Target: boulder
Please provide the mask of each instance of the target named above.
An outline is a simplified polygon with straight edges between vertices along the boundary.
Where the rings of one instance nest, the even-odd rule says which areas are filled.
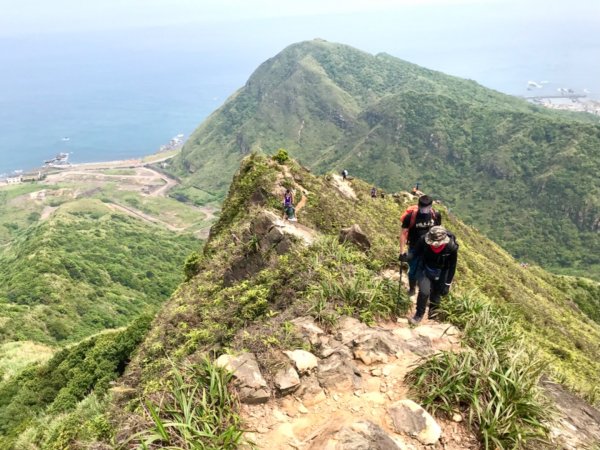
[[[267,384],[261,373],[254,355],[250,353],[245,353],[236,356],[225,354],[220,356],[215,362],[216,366],[225,368],[234,374],[234,384],[238,391],[241,403],[253,404],[264,403],[268,401],[270,397],[270,392]]]
[[[350,227],[342,229],[339,234],[339,243],[349,242],[356,246],[363,251],[370,250],[371,244],[367,236],[365,235],[357,224],[355,224]]]
[[[309,450],[327,449],[336,450],[397,450],[401,449],[400,445],[379,426],[369,421],[358,421],[344,426],[334,425],[327,428],[314,440]]]
[[[426,412],[422,407],[411,400],[405,399],[397,402],[388,408],[388,411],[391,428],[398,433],[404,433],[415,438],[424,445],[432,445],[438,442],[441,436],[441,428],[429,413]]]
[[[298,349],[291,351],[284,351],[284,354],[286,354],[294,364],[296,368],[300,374],[304,374],[309,372],[318,366],[318,358],[310,352],[304,350]]]
[[[288,369],[283,369],[277,372],[274,379],[275,386],[285,395],[297,389],[300,384],[300,379],[298,373],[291,367],[286,368]]]

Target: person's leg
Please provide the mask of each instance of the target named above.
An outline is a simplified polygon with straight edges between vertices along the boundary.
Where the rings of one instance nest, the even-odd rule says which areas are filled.
[[[426,276],[421,276],[418,281],[419,289],[419,293],[417,297],[416,309],[415,318],[421,318],[424,316],[431,291],[431,283],[430,279]]]
[[[417,257],[413,257],[413,258],[409,260],[408,281],[409,279],[409,294],[410,296],[414,295],[416,291],[417,281],[417,271],[419,260]],[[412,254],[412,250],[409,247],[408,252],[409,256]]]
[[[436,319],[438,314],[438,309],[440,305],[441,299],[441,282],[436,282],[432,284],[430,296],[430,301],[428,315],[428,319]]]

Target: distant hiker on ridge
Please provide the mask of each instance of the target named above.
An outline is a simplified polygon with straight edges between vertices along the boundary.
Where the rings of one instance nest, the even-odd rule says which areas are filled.
[[[411,193],[416,196],[420,196],[425,195],[419,189],[419,183],[415,183],[417,184],[412,188]]]
[[[283,215],[282,219],[286,219],[292,221],[298,220],[295,217],[294,198],[293,194],[290,189],[286,189],[283,199]]]
[[[422,320],[429,300],[428,319],[436,319],[441,297],[448,294],[455,274],[457,262],[458,244],[454,235],[441,226],[434,226],[416,244],[410,257],[418,259],[418,275],[419,293],[417,297],[415,316],[408,320],[415,326]]]
[[[343,169],[342,173],[341,173],[343,180],[347,180],[348,175],[348,171],[347,169]]]
[[[374,185],[371,189],[370,194],[372,199],[373,198],[377,198],[377,190],[375,186]]]
[[[415,295],[417,283],[417,271],[418,259],[410,257],[418,241],[422,237],[435,225],[441,225],[441,216],[432,207],[432,198],[426,195],[422,195],[418,200],[418,204],[407,209],[401,217],[400,252],[400,262],[409,262],[409,270],[408,274],[409,284],[409,296]],[[408,252],[405,254],[405,247],[408,243]]]

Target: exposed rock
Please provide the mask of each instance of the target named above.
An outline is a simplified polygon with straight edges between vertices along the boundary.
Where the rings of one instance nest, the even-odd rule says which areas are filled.
[[[250,353],[244,353],[238,356],[223,354],[214,362],[218,367],[222,367],[232,372],[235,380],[234,384],[238,390],[241,403],[255,404],[268,402],[270,396],[270,392],[266,382],[261,373],[254,355]]]
[[[317,375],[319,382],[324,389],[348,390],[361,387],[362,381],[360,372],[351,359],[343,356],[336,352],[327,358],[320,361],[319,363]]]
[[[300,380],[297,372],[291,367],[286,368],[288,369],[283,369],[277,372],[274,379],[275,386],[285,395],[297,389],[300,384]]]
[[[300,317],[291,321],[297,328],[302,335],[309,340],[312,345],[316,345],[320,343],[319,337],[325,335],[325,332],[315,324],[314,319],[310,317]]]
[[[358,224],[355,224],[350,227],[341,229],[339,236],[339,243],[349,242],[355,245],[360,249],[364,251],[369,250],[371,246],[371,244],[367,236],[363,233]]]
[[[545,393],[555,404],[558,411],[552,424],[550,432],[553,443],[559,448],[573,449],[586,448],[598,448],[593,446],[600,444],[600,411],[576,396],[559,384],[551,382],[550,380],[543,380],[541,383]]]
[[[318,358],[311,353],[300,349],[292,351],[283,351],[292,361],[300,374],[307,373],[318,366]]]
[[[311,450],[318,450],[322,449],[333,450],[397,450],[401,448],[382,428],[371,422],[367,421],[359,421],[341,427],[334,425],[326,429],[315,440],[309,448]]]
[[[428,413],[420,406],[411,400],[405,399],[397,402],[388,408],[389,418],[391,422],[391,426],[395,432],[404,433],[417,438],[422,443],[428,445],[435,444],[441,436],[441,428],[429,413]]]

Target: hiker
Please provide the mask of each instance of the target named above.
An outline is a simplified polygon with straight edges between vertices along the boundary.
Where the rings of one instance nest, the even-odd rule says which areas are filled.
[[[419,240],[413,250],[411,257],[419,260],[417,271],[418,275],[419,293],[417,297],[415,316],[408,320],[414,325],[422,321],[429,300],[428,319],[436,319],[437,313],[442,296],[448,295],[455,274],[457,262],[458,244],[454,235],[441,226],[434,226]]]
[[[419,183],[415,183],[417,184],[411,189],[411,193],[416,196],[420,196],[425,195],[419,189]]]
[[[422,195],[418,201],[418,205],[408,208],[401,217],[401,225],[402,229],[400,237],[400,263],[409,262],[408,278],[409,282],[409,289],[408,293],[410,297],[416,293],[417,281],[417,271],[418,259],[410,257],[417,242],[435,225],[441,225],[441,216],[432,207],[433,199],[426,195]],[[408,250],[405,254],[405,247],[408,243]]]
[[[293,205],[294,203],[294,198],[293,194],[290,189],[286,189],[283,199],[283,215],[282,219],[295,220],[295,209]]]
[[[348,175],[348,171],[347,169],[343,169],[342,174],[341,172],[343,180],[347,180]]]
[[[375,186],[374,185],[371,189],[370,194],[372,199],[373,198],[377,198],[377,190]]]

